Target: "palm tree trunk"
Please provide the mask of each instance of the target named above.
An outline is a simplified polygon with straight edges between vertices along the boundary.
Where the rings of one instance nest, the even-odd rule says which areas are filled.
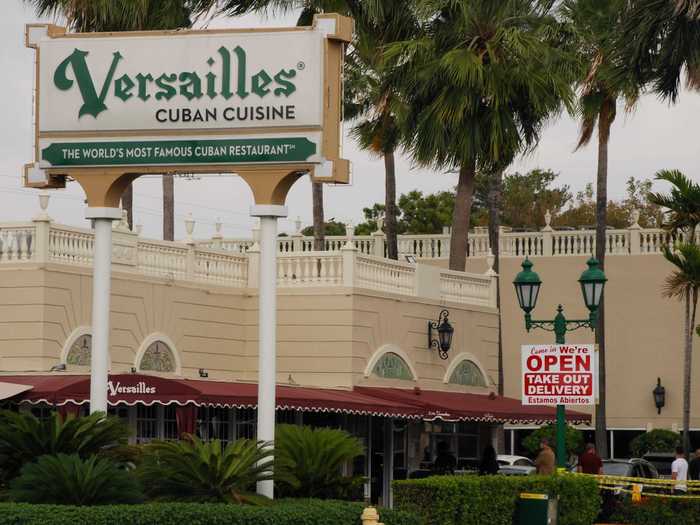
[[[494,258],[493,268],[496,273],[499,274],[496,292],[496,303],[499,314],[498,335],[498,391],[499,395],[504,395],[504,380],[503,357],[502,334],[500,304],[500,212],[502,192],[502,185],[503,171],[499,170],[489,176],[489,192],[488,196],[489,214],[489,221],[488,226],[491,251]]]
[[[398,260],[397,225],[396,188],[395,161],[394,151],[392,151],[384,154],[385,174],[385,228],[387,252],[388,258]]]
[[[602,104],[598,122],[599,128],[596,203],[596,255],[601,269],[604,271],[607,233],[607,187],[608,165],[608,147],[611,127],[615,116],[616,99],[606,99]],[[609,457],[607,439],[606,402],[606,358],[605,335],[605,297],[603,293],[598,312],[598,323],[595,333],[595,341],[598,346],[599,388],[599,396],[595,411],[595,434],[596,448],[601,457]]]
[[[450,247],[449,268],[452,270],[465,271],[468,243],[468,234],[470,223],[470,215],[472,205],[476,164],[474,160],[468,160],[460,166],[452,225],[452,229]]]
[[[323,194],[323,187],[322,183],[318,183],[312,182],[312,196],[313,218],[314,248],[315,251],[325,251],[325,234],[324,217]]]
[[[122,195],[121,200],[123,210],[126,210],[127,214],[127,220],[129,228],[133,230],[133,183],[128,185],[128,186]]]
[[[688,457],[691,445],[690,440],[690,423],[691,401],[692,352],[693,348],[693,328],[695,324],[698,296],[698,289],[694,288],[686,293],[686,311],[685,340],[684,371],[683,404],[683,446],[686,457]]]
[[[162,175],[163,201],[163,240],[170,241],[174,241],[174,176],[170,175]]]

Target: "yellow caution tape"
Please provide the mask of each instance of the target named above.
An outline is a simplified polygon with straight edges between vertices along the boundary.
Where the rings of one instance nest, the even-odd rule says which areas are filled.
[[[544,494],[530,493],[521,493],[520,495],[520,499],[527,499],[542,500],[546,500],[548,499],[548,495]]]
[[[597,479],[599,488],[606,490],[614,491],[618,493],[626,493],[632,495],[632,501],[637,502],[641,501],[642,497],[651,497],[694,500],[700,499],[700,481],[679,481],[671,479],[655,479],[605,475],[593,475],[577,473],[573,475],[591,477]],[[685,484],[688,490],[682,491],[675,488],[681,484]],[[669,491],[674,489],[675,493]],[[658,492],[662,489],[666,491]],[[695,492],[699,494],[692,494]]]

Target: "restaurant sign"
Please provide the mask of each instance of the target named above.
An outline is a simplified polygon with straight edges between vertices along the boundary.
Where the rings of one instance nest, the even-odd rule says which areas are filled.
[[[352,20],[336,15],[317,15],[312,26],[264,30],[149,31],[113,33],[67,33],[65,29],[45,24],[27,25],[27,46],[36,49],[36,86],[34,118],[36,129],[36,168],[138,166],[194,166],[237,164],[294,163],[324,164],[339,159],[341,88],[343,46],[352,36]]]
[[[522,405],[596,405],[598,381],[597,353],[593,344],[562,344],[548,345],[523,345],[521,349],[522,371]]]

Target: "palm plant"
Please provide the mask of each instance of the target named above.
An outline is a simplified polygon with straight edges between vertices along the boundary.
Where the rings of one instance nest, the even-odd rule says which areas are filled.
[[[364,481],[360,476],[343,476],[343,468],[357,457],[364,454],[364,448],[358,439],[341,430],[326,428],[312,428],[307,426],[279,425],[276,432],[275,450],[276,460],[280,462],[280,477],[276,476],[278,491],[282,496],[330,499],[345,499],[351,496],[353,491]]]
[[[389,46],[385,58],[394,65],[392,73],[404,99],[403,110],[397,117],[404,134],[404,143],[419,163],[442,169],[457,169],[459,174],[450,248],[450,269],[465,270],[469,226],[475,175],[479,167],[489,174],[509,164],[516,155],[535,146],[545,121],[564,105],[572,108],[573,95],[570,82],[575,74],[566,49],[562,44],[548,4],[534,0],[510,0],[499,2],[488,0],[418,0],[417,11],[421,19],[420,33],[417,38]]]
[[[41,420],[30,413],[20,413],[4,410],[0,412],[0,481],[7,481],[15,477],[23,465],[47,454],[76,454],[84,458],[126,443],[129,433],[128,427],[119,419],[97,412],[85,417],[77,418],[69,417],[65,420],[55,412],[49,419]]]
[[[677,298],[684,301],[685,305],[684,352],[683,414],[683,445],[686,455],[690,450],[690,422],[692,365],[693,336],[700,286],[700,245],[683,242],[677,244],[673,250],[667,246],[662,247],[664,256],[675,267],[671,274],[667,277],[664,288],[664,296],[671,298]]]
[[[142,498],[141,491],[136,480],[126,471],[120,468],[111,460],[97,456],[92,456],[86,459],[82,458],[77,454],[42,455],[37,461],[24,466],[19,476],[11,482],[8,495],[11,500],[20,502],[73,505],[92,505],[139,502]]]
[[[191,27],[190,0],[23,0],[33,7],[38,16],[62,17],[71,30],[81,32],[126,31],[137,30],[159,30]],[[171,174],[162,177],[163,193],[163,236],[165,240],[174,240],[174,180]],[[130,184],[122,197],[122,206],[127,212],[128,225],[133,228],[133,188]]]
[[[663,293],[668,297],[676,297],[685,301],[684,358],[684,390],[683,417],[684,433],[683,444],[686,454],[689,450],[689,423],[691,404],[690,389],[692,374],[692,357],[693,329],[695,321],[700,280],[700,246],[697,241],[697,230],[700,224],[700,184],[694,182],[677,170],[662,170],[656,173],[656,179],[670,183],[672,187],[670,194],[650,193],[649,198],[650,202],[664,208],[664,227],[677,239],[684,237],[683,241],[676,244],[675,251],[665,245],[664,250],[664,257],[676,267],[667,280]]]
[[[153,441],[145,447],[145,455],[140,474],[147,496],[161,499],[259,504],[265,502],[266,498],[254,494],[256,482],[272,479],[272,449],[264,443],[243,439],[232,442],[224,446],[218,439],[206,442],[192,435],[188,440],[176,442]]]
[[[686,87],[693,89],[700,89],[700,2],[696,0],[629,0],[625,16],[624,30],[620,33],[618,46],[623,70],[631,69],[640,84],[650,84],[655,92],[675,103],[680,93],[682,75],[684,70],[686,74]]]
[[[634,105],[639,95],[639,85],[632,77],[618,73],[616,61],[616,39],[623,26],[626,0],[566,0],[561,6],[561,14],[570,31],[581,63],[580,76],[578,80],[581,127],[577,150],[591,142],[596,126],[598,127],[598,162],[596,180],[596,257],[602,270],[605,263],[607,230],[607,204],[608,150],[611,128],[616,116],[618,99],[623,98],[628,109]],[[607,457],[606,420],[605,326],[604,303],[602,298],[599,309],[598,324],[595,334],[599,350],[599,403],[596,407],[596,445],[602,456]]]

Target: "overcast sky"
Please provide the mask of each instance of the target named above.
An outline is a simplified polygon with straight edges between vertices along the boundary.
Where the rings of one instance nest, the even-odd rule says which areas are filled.
[[[695,180],[700,180],[700,94],[683,93],[679,105],[671,107],[652,96],[643,97],[632,115],[619,110],[610,141],[609,194],[612,198],[622,197],[628,177],[651,178],[657,169],[678,168]],[[0,177],[0,222],[29,220],[38,210],[36,190],[22,189],[21,184],[22,165],[32,161],[32,125],[33,51],[24,47],[24,24],[38,20],[21,0],[3,0],[3,15],[0,19]],[[176,236],[183,236],[183,218],[191,212],[197,221],[195,237],[210,237],[218,216],[224,224],[223,233],[227,236],[247,236],[254,221],[247,215],[253,197],[246,185],[236,177],[206,177],[195,181],[177,180],[175,192],[176,210]],[[578,129],[573,119],[562,117],[548,126],[536,151],[526,158],[518,160],[512,169],[521,171],[539,167],[560,172],[560,181],[578,190],[595,180],[596,160],[594,144],[581,151],[573,153]],[[325,192],[325,217],[356,222],[362,221],[362,208],[384,199],[383,163],[357,148],[351,139],[345,138],[344,156],[353,162],[353,178],[351,186],[327,186]],[[143,225],[143,236],[160,238],[162,223],[160,178],[142,178],[135,183],[135,223]],[[453,188],[456,176],[413,167],[408,157],[402,156],[397,163],[397,194],[415,189],[430,192]],[[83,192],[74,182],[65,190],[51,191],[50,215],[58,222],[85,227]],[[280,223],[281,231],[292,231],[295,217],[300,217],[305,225],[311,222],[311,192],[308,178],[296,182],[288,197],[289,219]],[[250,16],[239,19],[216,19],[208,23],[210,27],[234,26],[239,27],[294,25],[294,17],[264,18]]]

